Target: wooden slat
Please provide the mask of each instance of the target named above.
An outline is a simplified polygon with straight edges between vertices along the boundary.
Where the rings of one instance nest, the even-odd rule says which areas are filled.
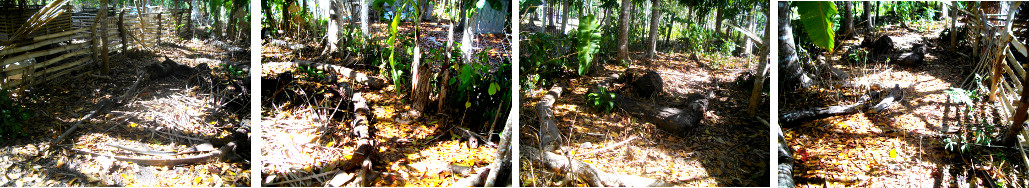
[[[1027,50],[1026,46],[1019,41],[1017,40],[1011,40],[1011,43],[1017,51],[1027,57],[1029,57],[1029,52],[1027,52]],[[1010,36],[1008,37],[1015,38],[1014,36]]]
[[[21,55],[6,59],[2,62],[0,62],[0,66],[4,66],[9,65],[15,62],[27,60],[28,59],[57,53],[71,49],[81,48],[81,47],[88,43],[83,43],[77,44],[68,45],[47,50],[43,51],[29,53]],[[3,68],[4,71],[9,70],[15,68],[22,67],[25,65],[15,65],[15,66]]]
[[[7,67],[10,69],[5,69],[4,72],[16,72],[20,70],[29,69],[35,69],[40,68],[51,65],[62,60],[69,58],[73,56],[81,55],[86,54],[92,52],[87,48],[81,48],[80,50],[63,54],[62,55],[44,62],[30,65],[22,65],[15,67]],[[87,43],[82,43],[85,44]]]
[[[1011,65],[1013,65],[1015,70],[1018,74],[1020,79],[1024,79],[1026,75],[1025,71],[1022,65],[1021,66],[1021,62],[1018,62],[1011,53],[1007,53],[1007,61],[1010,62]]]
[[[1005,71],[1010,77],[1015,89],[1015,93],[1021,93],[1022,85],[1022,84],[1018,76],[1016,76],[1014,72],[1010,67],[1010,66],[1005,65],[1003,67]],[[1002,62],[1006,62],[1007,61],[1001,60]],[[1016,64],[1017,64],[1017,62],[1013,63]],[[1004,64],[1008,64],[1010,63],[1006,63]]]
[[[72,40],[76,38],[83,38],[87,36],[84,34],[77,34],[79,35],[70,36],[39,42],[34,43],[30,45],[17,47],[8,49],[0,50],[0,56],[4,56],[12,54],[19,53],[35,49],[44,46]]]

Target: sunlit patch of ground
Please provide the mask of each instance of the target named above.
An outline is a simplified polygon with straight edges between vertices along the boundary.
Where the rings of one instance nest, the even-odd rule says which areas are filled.
[[[460,114],[424,113],[424,119],[405,126],[395,121],[395,115],[409,111],[410,105],[407,96],[398,96],[394,84],[375,92],[357,89],[367,101],[374,119],[371,125],[376,130],[374,139],[378,142],[378,158],[372,168],[384,175],[371,184],[375,186],[403,186],[428,187],[449,186],[468,174],[454,174],[453,167],[473,169],[472,173],[494,161],[497,150],[496,146],[482,143],[476,148],[472,148],[464,137],[457,134],[457,128],[469,126],[461,124]],[[322,186],[332,179],[340,164],[353,156],[357,139],[350,136],[352,113],[347,109],[342,109],[343,120],[327,118],[327,111],[339,102],[340,97],[327,95],[319,101],[294,98],[282,103],[272,101],[265,96],[262,112],[265,138],[266,142],[261,152],[266,164],[262,175],[266,181],[261,183],[279,186]],[[510,43],[505,34],[480,34],[473,42],[479,47],[476,52],[488,49],[491,62],[510,61]],[[447,40],[447,24],[422,22],[422,52],[426,53],[429,48],[443,48]],[[316,61],[318,57],[310,55],[293,56],[294,51],[266,43],[263,47],[265,58],[287,61],[297,59]],[[387,23],[376,23],[369,26],[371,45],[385,45]],[[264,65],[261,77],[270,78],[280,74],[290,74],[294,67]],[[325,83],[297,79],[295,86],[309,88],[325,87]],[[403,23],[399,29],[399,33],[406,34],[412,31],[413,23]],[[350,67],[359,72],[371,75],[378,75],[378,71],[357,67]],[[455,42],[460,42],[460,29],[454,29]],[[312,179],[283,184],[274,184],[308,177]],[[332,59],[321,63],[332,63]]]
[[[239,96],[239,93],[209,92],[210,87],[187,84],[186,79],[170,78],[150,80],[136,88],[136,95],[124,104],[108,106],[110,111],[88,119],[59,145],[49,146],[50,142],[95,108],[100,101],[121,96],[131,86],[138,76],[137,71],[146,65],[163,61],[162,55],[191,67],[206,62],[210,68],[218,68],[225,51],[199,41],[167,41],[154,55],[143,53],[124,53],[111,56],[112,70],[108,78],[93,75],[97,72],[85,74],[70,74],[49,83],[38,85],[30,89],[32,94],[24,103],[36,114],[28,122],[26,138],[8,140],[0,150],[0,175],[0,186],[196,186],[200,187],[217,186],[250,186],[250,165],[239,160],[228,162],[216,161],[170,167],[145,166],[103,157],[95,157],[73,150],[83,150],[108,155],[155,159],[159,157],[134,154],[108,146],[112,144],[162,151],[179,151],[200,144],[199,140],[218,140],[228,138],[232,131],[240,126],[240,115],[220,108],[229,96]],[[171,44],[194,50],[177,51]],[[227,76],[212,70],[214,76],[223,79]],[[195,156],[199,154],[186,154],[178,157]]]
[[[644,100],[660,105],[681,108],[688,102],[684,95],[718,90],[700,127],[685,137],[674,136],[619,109],[614,110],[610,113],[597,112],[585,103],[588,89],[605,77],[580,77],[566,82],[568,87],[553,107],[558,127],[567,141],[562,152],[568,156],[594,165],[604,172],[640,176],[663,180],[677,186],[757,186],[764,183],[762,173],[768,173],[768,127],[755,122],[745,114],[750,91],[742,91],[731,84],[741,73],[756,66],[752,59],[705,56],[700,58],[706,66],[716,58],[733,59],[728,63],[714,70],[701,67],[686,54],[663,54],[650,66],[662,76],[665,88],[659,97]],[[539,148],[539,141],[536,135],[538,124],[535,105],[549,88],[539,88],[535,91],[524,92],[521,109],[521,144]],[[560,174],[556,174],[530,159],[521,157],[521,186],[586,186],[580,181],[565,182]],[[597,153],[577,156],[634,138],[627,144]],[[604,75],[623,72],[627,67],[613,65],[604,65],[611,72]],[[767,114],[768,106],[759,107],[758,114]],[[633,64],[630,68],[645,69],[644,65]],[[723,85],[717,87],[711,83],[713,79]]]
[[[964,77],[962,73],[965,64],[970,61],[948,51],[930,48],[926,57],[927,64],[917,67],[908,67],[869,61],[868,65],[836,65],[853,76],[852,82],[881,83],[891,87],[895,83],[912,85],[905,89],[904,98],[890,110],[880,113],[861,113],[831,117],[804,123],[794,128],[784,129],[784,134],[789,145],[795,152],[794,178],[801,187],[841,186],[874,187],[888,187],[900,185],[920,187],[949,187],[984,186],[981,177],[990,176],[1001,182],[1023,181],[1018,172],[1021,165],[1003,161],[998,158],[1018,155],[1010,155],[1012,150],[984,150],[975,155],[960,155],[946,150],[944,140],[954,134],[970,131],[966,124],[977,124],[960,118],[960,111],[966,109],[955,102],[948,102],[948,96],[944,91],[959,86]],[[785,99],[785,103],[781,102],[780,112],[816,106],[846,105],[853,104],[868,88],[820,88],[815,90],[803,89],[797,95],[812,95],[803,99]],[[894,37],[899,49],[916,42],[923,42],[922,35],[893,27],[886,34]],[[993,107],[978,106],[975,115],[984,119],[995,119],[996,113]],[[926,31],[928,39],[938,37],[938,31]],[[846,45],[855,45],[861,40],[849,40]]]

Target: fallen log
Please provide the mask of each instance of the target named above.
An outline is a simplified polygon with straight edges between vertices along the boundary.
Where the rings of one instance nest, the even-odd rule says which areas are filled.
[[[217,150],[212,151],[206,154],[191,157],[168,159],[154,159],[136,158],[117,156],[106,155],[83,150],[73,149],[73,150],[98,157],[107,157],[117,159],[115,160],[130,162],[137,164],[151,166],[174,166],[199,163],[216,160],[221,160],[225,159],[228,153],[232,152],[235,148],[235,142],[231,142]]]
[[[552,108],[557,98],[559,98],[564,88],[555,85],[537,104],[535,108],[539,119],[538,135],[540,139],[541,148],[545,151],[551,151],[562,144],[563,142],[562,136],[556,125],[554,114]]]
[[[626,111],[635,116],[641,117],[646,121],[655,124],[660,129],[679,135],[684,135],[695,128],[700,126],[700,122],[703,118],[709,104],[709,98],[713,97],[713,91],[706,96],[689,103],[686,109],[681,109],[662,106],[620,95],[616,95],[612,100],[615,102],[615,106]]]
[[[587,183],[591,187],[600,187],[604,186],[611,187],[619,187],[623,186],[628,187],[667,187],[672,185],[659,180],[636,176],[615,174],[603,172],[592,165],[578,160],[572,160],[571,158],[553,153],[548,151],[541,151],[531,146],[521,145],[521,153],[529,159],[539,159],[539,161],[552,170],[563,172],[570,172]],[[569,179],[574,177],[565,177]]]
[[[488,167],[491,169],[498,169],[496,170],[491,170],[486,177],[486,180],[483,186],[488,187],[501,187],[510,186],[512,182],[511,175],[511,168],[513,168],[512,161],[512,143],[513,127],[517,125],[517,121],[515,113],[515,108],[511,108],[511,112],[505,124],[504,130],[501,133],[500,146],[496,149],[498,150],[493,163]]]
[[[363,98],[359,92],[355,92],[351,100],[354,105],[354,111],[355,117],[351,124],[353,128],[352,136],[359,138],[357,142],[358,146],[352,157],[341,166],[342,171],[350,173],[356,171],[355,178],[352,183],[357,186],[367,186],[367,184],[373,182],[368,175],[371,171],[372,163],[372,159],[376,151],[375,147],[376,143],[373,139],[374,134],[370,122],[370,108],[368,107],[366,99]]]
[[[293,67],[306,66],[327,71],[330,71],[336,74],[343,76],[343,79],[355,82],[369,87],[370,89],[377,90],[385,87],[387,83],[383,79],[376,77],[360,73],[352,69],[336,65],[325,64],[299,60],[295,62],[275,62],[265,63],[265,65],[269,65],[276,66],[276,64],[289,66]]]
[[[877,113],[887,110],[903,98],[903,91],[897,83],[890,91],[890,93],[873,106],[867,106],[868,101],[879,98],[879,92],[873,91],[860,97],[857,103],[846,105],[841,105],[826,107],[817,107],[796,111],[784,113],[779,117],[783,127],[791,127],[800,122],[812,120],[841,115],[853,114],[864,111],[871,113]]]

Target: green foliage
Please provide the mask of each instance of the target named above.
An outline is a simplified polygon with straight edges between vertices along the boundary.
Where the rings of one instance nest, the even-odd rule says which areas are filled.
[[[534,12],[535,12],[538,7],[538,6],[542,5],[543,2],[540,0],[519,0],[519,9],[520,7],[519,14]]]
[[[597,53],[600,47],[601,34],[598,28],[598,23],[595,15],[588,15],[580,18],[580,24],[575,32],[575,36],[577,40],[575,47],[579,63],[578,72],[579,75],[586,75],[589,70],[595,54]]]
[[[222,69],[221,70],[227,75],[233,78],[241,78],[246,77],[248,73],[246,71],[239,67],[228,63],[222,63],[221,65]]]
[[[834,48],[835,32],[834,34],[831,18],[837,15],[837,10],[835,5],[831,2],[809,2],[806,1],[802,2],[792,2],[798,9],[801,21],[804,25],[806,32],[811,40],[815,45],[832,52]]]
[[[519,68],[522,74],[522,90],[530,90],[540,85],[545,85],[547,80],[544,78],[552,78],[558,76],[567,66],[567,58],[560,58],[565,55],[559,54],[560,48],[567,40],[545,33],[523,33],[526,39],[522,41],[520,46],[525,53],[520,54],[521,63]]]
[[[327,76],[324,72],[323,70],[318,69],[314,67],[306,66],[300,66],[296,68],[298,69],[296,70],[300,72],[299,75],[298,75],[300,79],[311,81],[316,81],[321,80],[327,78]]]
[[[413,49],[407,49],[407,54],[402,54],[397,52],[398,48],[403,47],[410,47],[413,42],[405,41],[400,41],[411,37],[402,37],[399,33],[398,27],[401,21],[401,14],[395,14],[392,21],[389,26],[388,30],[389,36],[387,40],[387,48],[389,49],[389,53],[386,63],[380,65],[380,71],[387,71],[387,74],[395,87],[397,92],[401,92],[402,88],[405,84],[403,74],[407,69],[409,65],[401,62],[412,62],[410,61],[402,61],[399,56],[410,57],[408,54],[412,54]],[[407,4],[403,4],[398,10],[402,10],[406,9]],[[384,66],[388,65],[388,67]]]
[[[587,95],[587,104],[591,106],[592,108],[597,110],[598,112],[602,111],[605,113],[609,113],[615,106],[613,99],[617,96],[613,93],[609,93],[605,87],[599,87],[599,91],[595,93],[591,93]]]
[[[32,112],[21,105],[17,104],[11,97],[10,93],[5,89],[0,89],[0,138],[7,136],[11,137],[26,136],[24,129],[25,123],[33,114]]]

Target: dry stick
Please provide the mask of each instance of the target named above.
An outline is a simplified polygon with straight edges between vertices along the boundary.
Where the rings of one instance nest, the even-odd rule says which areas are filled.
[[[603,148],[591,151],[585,153],[577,154],[573,157],[579,157],[596,153],[603,152],[607,150],[613,149],[617,147],[628,143],[633,140],[637,138],[637,136],[633,136],[630,138],[620,142],[613,145],[608,146]]]
[[[285,181],[266,184],[262,185],[264,186],[270,186],[279,185],[297,182],[313,179],[335,173],[339,171],[338,169],[318,174],[301,178]]]
[[[69,129],[63,133],[57,138],[51,142],[51,146],[55,145],[73,132],[79,128],[84,121],[90,119],[104,108],[110,103],[111,99],[103,99],[92,112],[81,118]],[[138,85],[142,77],[146,76],[146,73],[141,73],[135,82],[122,96],[115,100],[119,103],[124,102],[123,98],[133,91]]]

